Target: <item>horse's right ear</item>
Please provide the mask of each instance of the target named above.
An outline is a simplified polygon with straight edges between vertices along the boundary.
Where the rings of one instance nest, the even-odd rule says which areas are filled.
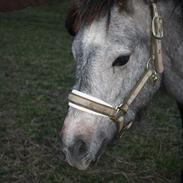
[[[70,35],[75,36],[79,30],[79,24],[78,20],[79,18],[77,10],[77,8],[73,6],[70,10],[66,18],[65,23],[65,27],[69,33]]]

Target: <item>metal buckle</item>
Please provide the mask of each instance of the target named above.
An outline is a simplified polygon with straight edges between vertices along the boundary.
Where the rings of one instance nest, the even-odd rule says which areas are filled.
[[[116,123],[120,123],[120,129],[124,128],[123,127],[124,121],[124,112],[125,111],[121,110],[118,106],[117,111],[114,117],[112,117],[112,120],[116,122]]]
[[[118,130],[118,134],[120,138],[121,136],[121,131],[123,131],[125,123],[124,120],[124,113],[118,106],[116,109],[117,111],[115,115],[111,118],[112,121],[116,123]]]
[[[155,81],[154,82],[158,80],[158,75],[156,71],[154,69],[154,71],[151,77],[151,81]],[[147,71],[150,67],[149,68],[150,62],[151,62],[155,59],[151,57],[153,57],[154,56],[150,57],[146,65],[146,67]]]
[[[157,15],[153,17],[152,22],[152,32],[153,36],[157,39],[162,39],[164,37],[163,26],[163,18],[161,16],[157,16]]]
[[[156,82],[158,79],[158,75],[156,71],[154,71],[151,78],[153,82]]]
[[[129,122],[126,126],[125,124],[121,130],[120,130],[119,134],[119,138],[122,138],[125,133],[126,130],[130,129],[133,124],[133,121]]]
[[[117,109],[116,115],[111,119],[117,124],[118,130],[118,137],[121,138],[122,138],[126,130],[127,130],[132,127],[133,122],[129,122],[128,124],[125,124],[124,115],[125,115],[125,111],[123,111],[120,107],[124,105],[120,105]]]

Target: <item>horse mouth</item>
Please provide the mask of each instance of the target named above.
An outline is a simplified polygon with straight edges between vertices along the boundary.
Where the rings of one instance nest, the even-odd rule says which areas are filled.
[[[107,146],[109,141],[107,140],[109,139],[104,139],[100,147],[95,156],[95,159],[92,160],[91,156],[88,154],[82,158],[83,159],[79,162],[81,163],[76,162],[72,164],[69,163],[70,165],[75,167],[80,170],[86,170],[90,167],[92,168],[98,161],[104,152]]]
[[[86,154],[86,156],[85,156],[81,159],[80,163],[76,162],[71,165],[70,163],[70,165],[75,167],[80,170],[86,170],[90,167],[93,167],[98,161],[104,152],[108,144],[108,140],[106,139],[104,139],[100,147],[95,156],[95,159],[92,159],[90,155],[91,154]]]
[[[102,155],[104,153],[107,146],[109,144],[109,140],[108,139],[104,139],[100,147],[95,156],[95,158],[91,163],[92,168],[98,161]]]
[[[93,155],[92,155],[88,152],[83,156],[78,159],[77,157],[77,159],[72,157],[69,151],[65,149],[62,149],[60,156],[62,161],[63,161],[71,166],[76,168],[80,170],[86,170],[90,167],[92,168],[98,161],[104,152],[106,148],[109,143],[109,138],[108,140],[107,138],[103,140],[100,147],[94,157]]]

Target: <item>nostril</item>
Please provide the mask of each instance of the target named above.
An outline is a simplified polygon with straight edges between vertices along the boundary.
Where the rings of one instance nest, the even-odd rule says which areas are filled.
[[[87,146],[85,142],[81,140],[80,139],[80,143],[78,151],[80,155],[86,154],[87,150]]]
[[[86,155],[87,151],[88,151],[87,144],[82,140],[78,140],[75,144],[73,150],[73,152],[76,156],[81,158],[82,156]]]

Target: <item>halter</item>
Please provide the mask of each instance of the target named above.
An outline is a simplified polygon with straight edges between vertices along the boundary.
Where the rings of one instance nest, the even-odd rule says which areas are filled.
[[[130,107],[145,85],[149,80],[157,81],[160,77],[164,70],[162,54],[162,50],[163,28],[163,20],[161,16],[160,16],[158,12],[157,5],[154,1],[149,2],[151,3],[150,7],[152,12],[152,24],[151,31],[152,29],[151,44],[151,51],[150,55],[151,55],[147,63],[147,67],[144,73],[141,78],[137,83],[130,93],[121,103],[121,105],[114,107],[107,103],[95,97],[86,94],[76,90],[74,90],[69,94],[68,98],[69,102],[69,106],[80,110],[102,116],[105,116],[111,119],[118,127],[119,136],[121,137],[123,134],[125,130],[130,128],[133,122],[125,122],[124,118]],[[152,67],[149,67],[150,62],[152,63]]]

